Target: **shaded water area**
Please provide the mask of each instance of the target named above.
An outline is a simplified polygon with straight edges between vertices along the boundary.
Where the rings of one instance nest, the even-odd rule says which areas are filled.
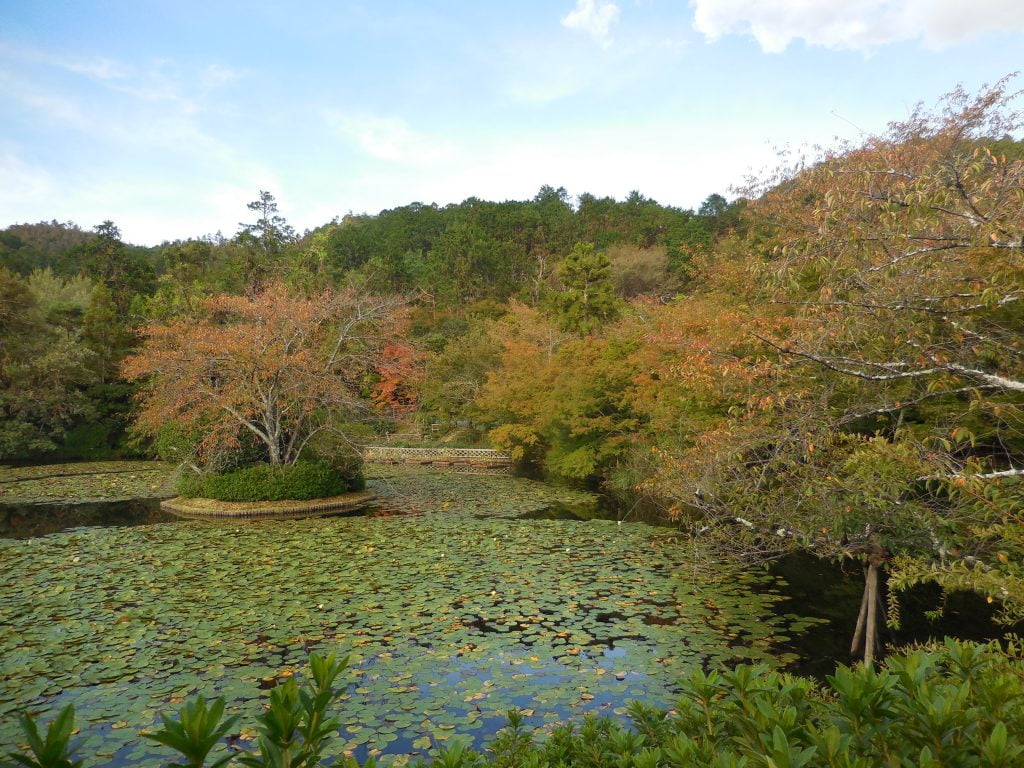
[[[816,560],[774,574],[717,566],[667,528],[617,520],[617,513],[586,494],[514,477],[457,475],[399,468],[372,471],[370,485],[381,501],[364,516],[281,521],[203,522],[134,517],[112,506],[62,520],[75,527],[40,537],[30,532],[48,530],[46,506],[17,513],[31,538],[0,540],[0,563],[5,583],[0,596],[0,752],[19,740],[13,714],[24,708],[48,717],[65,704],[74,703],[92,765],[150,765],[168,757],[136,735],[192,694],[220,696],[250,724],[265,702],[266,690],[304,669],[310,650],[350,655],[349,686],[337,713],[343,725],[333,753],[384,753],[393,764],[426,754],[457,734],[483,745],[505,722],[505,711],[517,705],[532,725],[545,726],[586,713],[620,716],[631,699],[671,706],[680,677],[699,667],[755,660],[778,666],[813,663],[834,650],[822,638],[849,640],[843,617],[860,605],[859,581],[811,569]],[[236,736],[241,744],[255,734],[243,728]]]
[[[782,581],[781,593],[786,598],[779,609],[797,610],[818,621],[782,646],[797,659],[788,666],[793,672],[823,679],[834,672],[837,663],[852,663],[850,648],[864,586],[861,564],[851,562],[843,566],[805,554],[793,554],[772,565],[768,572]],[[981,642],[1002,638],[1007,632],[1024,633],[1024,624],[1011,627],[996,624],[993,619],[998,608],[976,593],[959,591],[944,593],[936,584],[919,585],[897,595],[898,627],[882,626],[879,636],[884,646],[895,648],[936,641],[948,636]]]
[[[132,499],[124,500],[81,502],[48,502],[16,504],[8,503],[0,504],[0,538],[33,538],[73,528],[96,526],[131,526],[175,521],[174,516],[161,510],[159,499]]]
[[[174,471],[171,466],[160,462],[136,461],[103,461],[23,466],[0,466],[0,538],[31,538],[82,526],[125,526],[169,522],[175,518],[160,510],[160,499],[171,495],[170,480]]]

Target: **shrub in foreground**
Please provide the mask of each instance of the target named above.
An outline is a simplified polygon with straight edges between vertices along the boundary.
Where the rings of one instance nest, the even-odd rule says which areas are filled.
[[[177,486],[178,495],[188,498],[209,498],[223,501],[240,502],[292,500],[304,500],[334,496],[365,487],[361,475],[348,479],[327,463],[303,460],[289,466],[274,466],[267,464],[258,464],[223,474],[193,475],[183,475]]]
[[[1005,654],[997,648],[948,640],[942,648],[891,657],[883,668],[841,666],[822,688],[815,681],[769,670],[766,666],[740,666],[730,672],[697,672],[682,683],[683,691],[674,710],[666,711],[635,702],[629,708],[631,725],[590,717],[557,728],[543,741],[536,740],[517,711],[509,712],[509,725],[498,734],[483,755],[456,741],[439,752],[432,764],[440,768],[794,768],[960,767],[1007,768],[1024,764],[1024,664],[1016,647]],[[196,768],[232,765],[304,768],[320,765],[326,742],[335,735],[340,724],[327,715],[342,693],[333,684],[346,663],[312,654],[310,678],[303,689],[293,679],[271,691],[268,709],[258,720],[256,752],[230,752],[221,742],[237,718],[223,719],[224,701],[191,700],[180,711],[177,720],[164,716],[162,730],[145,736],[177,751],[186,760],[171,765]],[[22,718],[30,753],[11,756],[29,768],[68,768],[75,765],[69,744],[74,712],[68,707],[53,721],[44,740],[30,717]],[[336,765],[358,768],[358,762],[348,757]],[[372,757],[363,766],[376,765]]]

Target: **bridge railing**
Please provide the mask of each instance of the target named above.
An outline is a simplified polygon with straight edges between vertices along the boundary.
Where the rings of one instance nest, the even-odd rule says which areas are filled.
[[[445,447],[441,448],[413,448],[389,446],[366,446],[363,450],[364,457],[368,460],[374,459],[413,460],[456,460],[460,459],[496,462],[511,463],[512,459],[509,454],[492,449]]]

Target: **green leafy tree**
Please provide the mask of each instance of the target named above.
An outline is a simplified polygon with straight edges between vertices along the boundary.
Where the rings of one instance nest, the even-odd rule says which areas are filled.
[[[517,461],[535,464],[552,476],[580,483],[604,480],[609,468],[624,454],[642,423],[627,397],[638,373],[635,342],[630,328],[603,336],[570,336],[536,310],[514,303],[508,315],[494,324],[490,331],[502,346],[499,365],[488,372],[472,409],[479,422],[494,425],[489,434],[493,443],[510,452]]]
[[[150,295],[155,288],[155,270],[140,254],[129,249],[121,239],[121,232],[112,221],[107,220],[95,228],[96,236],[82,246],[85,274],[108,287],[120,312],[125,314],[133,296],[137,294]]]
[[[34,296],[39,310],[46,323],[71,330],[80,326],[84,314],[88,307],[95,285],[89,278],[79,275],[63,277],[48,268],[33,270],[26,278],[26,285]]]
[[[92,354],[90,365],[96,372],[100,380],[106,382],[116,377],[120,362],[127,353],[133,340],[133,335],[119,314],[117,306],[107,285],[100,284],[94,288],[82,322],[82,338],[86,347]]]
[[[421,406],[426,416],[444,421],[450,421],[468,417],[471,406],[486,381],[488,372],[497,368],[500,361],[501,343],[495,332],[495,323],[476,322],[463,334],[449,341],[439,353],[429,357],[421,390]]]
[[[244,248],[243,267],[246,289],[250,295],[257,293],[264,285],[278,257],[296,240],[295,231],[280,214],[275,197],[269,191],[261,190],[258,199],[247,204],[247,208],[258,215],[255,222],[241,222],[236,239]]]
[[[47,323],[32,292],[24,281],[6,269],[0,268],[0,458],[24,458],[56,448],[69,424],[77,417],[91,412],[90,406],[81,389],[94,378],[87,368],[89,353],[79,341],[77,331]]]
[[[593,244],[578,242],[561,264],[559,270],[560,291],[552,297],[560,325],[565,330],[579,334],[593,333],[617,317],[620,311],[620,303],[616,297],[610,262],[606,254],[596,250]]]
[[[32,224],[15,224],[0,231],[0,265],[22,275],[27,275],[35,270],[49,268],[62,277],[76,276],[81,270],[81,247],[93,237],[71,222],[63,223],[54,221]]]

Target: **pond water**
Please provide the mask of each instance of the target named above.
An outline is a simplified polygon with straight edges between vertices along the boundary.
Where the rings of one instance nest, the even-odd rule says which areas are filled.
[[[20,740],[13,714],[24,708],[49,718],[62,705],[74,703],[82,731],[82,755],[99,756],[91,765],[149,765],[169,755],[139,741],[137,732],[153,725],[157,715],[194,694],[223,695],[246,724],[262,708],[267,689],[305,668],[308,652],[333,650],[350,656],[349,686],[338,712],[344,725],[332,751],[383,752],[399,765],[459,734],[483,744],[503,723],[506,710],[519,705],[532,725],[545,726],[586,712],[619,715],[632,698],[671,706],[679,677],[701,665],[757,660],[778,666],[796,659],[785,647],[814,624],[783,607],[779,581],[769,574],[710,566],[701,552],[679,542],[671,529],[619,522],[595,507],[594,497],[524,479],[390,470],[370,482],[383,501],[371,516],[259,522],[156,522],[143,525],[75,528],[36,538],[0,540],[0,752]]]
[[[175,516],[161,510],[159,499],[132,499],[125,500],[78,502],[61,502],[0,504],[0,538],[33,538],[73,528],[93,526],[130,526],[175,521]]]

